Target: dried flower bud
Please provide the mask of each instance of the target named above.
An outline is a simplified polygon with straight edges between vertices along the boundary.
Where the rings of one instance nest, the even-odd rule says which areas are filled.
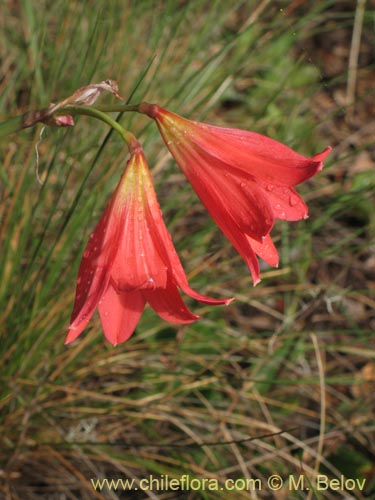
[[[115,95],[118,99],[123,100],[123,97],[119,94],[118,90],[118,86],[117,82],[113,80],[107,79],[107,80],[100,82],[97,84],[91,84],[80,88],[75,91],[72,95],[56,104],[51,110],[51,113],[62,107],[68,105],[90,105],[94,103],[102,93],[103,91],[107,91]]]
[[[119,94],[117,81],[108,79],[101,82],[84,86],[76,90],[72,95],[57,103],[51,103],[49,107],[41,110],[31,111],[25,114],[23,121],[23,128],[31,127],[37,123],[41,122],[47,125],[52,126],[64,127],[69,126],[74,126],[74,118],[70,115],[56,115],[55,112],[65,106],[70,105],[80,106],[83,105],[91,105],[96,101],[103,91],[107,91],[115,95],[118,99],[123,100],[123,97]]]

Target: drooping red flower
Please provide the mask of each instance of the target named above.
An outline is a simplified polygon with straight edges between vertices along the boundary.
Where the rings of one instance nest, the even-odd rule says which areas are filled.
[[[237,129],[218,127],[186,119],[154,104],[142,103],[139,107],[139,111],[146,114],[155,120],[166,145],[212,217],[245,261],[252,275],[255,285],[260,281],[258,256],[275,268],[278,264],[278,254],[270,236],[270,232],[276,218],[291,221],[307,218],[307,206],[293,187],[311,177],[323,168],[323,161],[330,151],[330,147],[310,158],[305,157],[279,142],[257,133]]]
[[[169,233],[164,223],[144,154],[139,144],[135,142],[131,146],[131,155],[121,179],[103,215],[86,246],[80,266],[78,276],[75,301],[68,334],[65,343],[75,340],[87,325],[96,308],[98,308],[105,336],[114,345],[124,342],[132,335],[147,301],[162,319],[174,323],[190,323],[198,319],[185,305],[179,293],[178,288],[194,299],[207,304],[228,304],[232,299],[217,300],[200,294],[190,288],[179,258],[175,250]]]

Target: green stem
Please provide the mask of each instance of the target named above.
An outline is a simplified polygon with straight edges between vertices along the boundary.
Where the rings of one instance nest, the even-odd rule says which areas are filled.
[[[129,147],[136,139],[134,135],[129,131],[122,127],[121,125],[108,115],[102,111],[94,107],[90,106],[77,106],[69,105],[59,109],[56,114],[62,115],[66,114],[77,115],[84,115],[93,117],[98,119],[106,123],[120,134]]]
[[[112,105],[103,105],[95,106],[95,109],[106,113],[111,112],[139,112],[139,104],[129,105],[119,104],[116,104]]]
[[[65,115],[69,114],[74,115],[85,115],[93,117],[105,122],[119,133],[128,145],[135,139],[133,135],[125,129],[109,116],[105,113],[112,112],[139,112],[139,104],[133,105],[123,105],[101,106],[96,107],[90,106],[80,106],[68,105],[60,108],[55,111],[55,115]],[[0,123],[0,138],[4,137],[10,134],[39,123],[40,119],[38,121],[38,112],[27,112]],[[43,115],[45,119],[47,115]]]

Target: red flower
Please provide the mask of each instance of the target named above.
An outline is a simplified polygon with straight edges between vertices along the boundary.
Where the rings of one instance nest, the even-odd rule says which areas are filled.
[[[98,307],[105,336],[114,345],[125,341],[132,335],[147,301],[164,320],[176,323],[190,323],[198,319],[186,306],[179,295],[178,287],[194,299],[209,304],[228,304],[233,299],[217,300],[200,294],[191,289],[162,217],[144,154],[138,143],[131,144],[132,153],[118,186],[85,249],[79,270],[76,291],[75,301],[66,343],[74,341],[87,325],[94,311]]]
[[[278,142],[262,135],[244,130],[218,127],[188,120],[156,105],[142,103],[138,110],[154,118],[168,148],[212,217],[245,261],[252,275],[255,284],[259,282],[259,266],[257,255],[270,265],[276,267],[278,263],[278,254],[269,234],[276,218],[292,221],[307,218],[307,207],[293,187],[311,177],[323,168],[323,161],[330,151],[329,147],[311,158],[307,158]]]

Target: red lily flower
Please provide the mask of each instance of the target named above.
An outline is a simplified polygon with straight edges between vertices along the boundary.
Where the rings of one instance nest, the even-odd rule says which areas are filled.
[[[323,168],[323,161],[330,151],[330,147],[310,158],[305,157],[277,141],[256,133],[237,129],[219,127],[188,120],[154,104],[142,103],[138,110],[154,119],[169,150],[212,217],[245,261],[252,275],[254,284],[259,283],[259,266],[257,255],[273,267],[278,266],[278,254],[269,234],[276,218],[292,221],[307,218],[308,208],[293,187],[311,177]]]
[[[200,294],[191,289],[162,217],[144,154],[139,144],[135,141],[131,146],[131,156],[117,188],[85,249],[79,270],[76,291],[75,301],[68,334],[65,343],[73,341],[84,330],[97,306],[105,336],[114,345],[125,341],[132,335],[147,301],[162,319],[175,323],[191,323],[199,318],[188,309],[180,297],[178,287],[194,299],[209,304],[228,304],[232,299],[217,300]]]

